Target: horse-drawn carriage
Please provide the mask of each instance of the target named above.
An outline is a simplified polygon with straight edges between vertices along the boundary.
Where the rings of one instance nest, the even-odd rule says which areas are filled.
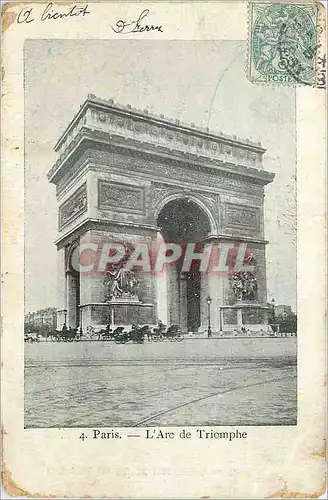
[[[150,341],[154,341],[154,342],[167,340],[174,341],[182,341],[183,339],[180,326],[178,325],[172,325],[167,329],[164,324],[159,324],[156,328],[152,328],[148,325],[140,327],[136,325],[132,325],[132,329],[130,331],[126,331],[124,327],[120,327],[116,328],[113,332],[113,336],[115,343],[125,343],[131,341],[135,343],[143,343],[146,337]]]
[[[81,328],[72,329],[65,326],[60,330],[53,331],[50,337],[53,342],[70,342],[84,340],[113,341],[117,344],[124,344],[128,342],[137,343],[143,343],[146,338],[148,341],[161,342],[165,340],[176,341],[183,341],[180,325],[172,325],[168,328],[160,321],[156,327],[148,325],[141,326],[134,324],[131,326],[114,326],[111,329],[110,325],[97,325],[93,326],[89,325],[83,332]]]
[[[67,342],[80,341],[81,339],[81,334],[80,329],[64,328],[61,330],[57,330],[53,332],[51,336],[51,340],[54,342],[62,342],[60,341]]]
[[[153,331],[151,335],[148,339],[155,342],[159,341],[160,342],[165,341],[163,340],[177,341],[179,342],[183,340],[182,332],[181,331],[181,327],[178,325],[171,325],[171,326],[167,328],[164,324],[160,323],[159,323],[158,327],[153,329]]]
[[[85,339],[107,341],[111,340],[118,344],[124,344],[128,342],[139,343],[143,343],[146,338],[149,341],[162,341],[166,340],[175,341],[183,341],[180,325],[172,325],[168,328],[160,322],[156,328],[149,325],[140,326],[134,324],[130,327],[126,326],[116,326],[112,328],[108,324],[106,327],[102,326],[87,326]]]
[[[40,337],[38,333],[29,332],[24,334],[24,341],[27,342],[32,343],[36,342],[40,342]]]
[[[108,325],[97,325],[93,326],[89,324],[84,332],[84,339],[87,340],[111,340],[111,334],[112,332]]]
[[[147,325],[141,327],[137,325],[132,325],[131,327],[125,326],[115,326],[111,329],[110,325],[104,326],[93,326],[89,325],[86,329],[85,339],[91,340],[110,341],[114,341],[117,343],[125,343],[131,341],[136,343],[140,343],[144,341],[145,336],[151,333],[150,327]]]
[[[147,325],[140,327],[136,325],[132,325],[131,331],[126,331],[123,327],[119,327],[114,330],[113,336],[115,343],[119,344],[123,344],[131,341],[134,343],[139,343],[139,344],[144,342],[145,336],[149,335],[151,331],[149,326]]]

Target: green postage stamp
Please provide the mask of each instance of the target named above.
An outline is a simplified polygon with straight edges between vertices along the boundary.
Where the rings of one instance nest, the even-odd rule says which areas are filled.
[[[249,79],[254,83],[289,84],[296,84],[312,86],[325,86],[325,56],[319,57],[318,49],[322,46],[319,37],[323,30],[319,23],[319,5],[314,3],[301,4],[295,3],[249,3],[249,45],[247,70]]]

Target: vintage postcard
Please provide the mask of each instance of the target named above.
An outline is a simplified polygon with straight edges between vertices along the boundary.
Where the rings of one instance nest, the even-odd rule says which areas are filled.
[[[325,6],[320,1],[246,2],[12,2],[3,5],[2,182],[2,369],[3,489],[13,497],[170,498],[319,498],[325,492],[326,226],[326,43]]]

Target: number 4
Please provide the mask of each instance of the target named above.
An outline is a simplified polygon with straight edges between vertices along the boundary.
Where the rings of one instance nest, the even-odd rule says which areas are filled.
[[[79,440],[80,438],[83,442],[84,440],[84,439],[88,438],[87,437],[84,432],[79,436]]]

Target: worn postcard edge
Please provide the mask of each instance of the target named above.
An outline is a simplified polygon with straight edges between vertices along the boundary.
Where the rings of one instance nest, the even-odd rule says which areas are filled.
[[[24,431],[22,427],[22,400],[23,368],[22,263],[24,204],[22,185],[23,157],[23,97],[21,88],[23,77],[22,50],[24,38],[32,34],[18,34],[13,25],[18,5],[11,3],[4,8],[3,25],[5,33],[2,49],[4,69],[2,109],[2,224],[3,322],[2,355],[3,368],[2,391],[3,483],[9,494],[38,497],[71,496],[157,496],[164,497],[183,496],[184,489],[180,479],[192,481],[195,496],[218,497],[231,496],[236,498],[244,491],[244,497],[263,476],[259,474],[266,460],[273,469],[273,478],[258,486],[258,495],[270,498],[317,498],[324,490],[324,465],[325,365],[325,308],[326,288],[324,267],[326,260],[325,225],[325,109],[324,93],[314,89],[297,88],[298,118],[297,124],[298,146],[298,307],[306,313],[300,317],[300,331],[305,333],[299,336],[299,422],[296,428],[267,429],[251,428],[247,447],[229,449],[212,443],[205,448],[196,443],[205,465],[220,459],[220,473],[217,484],[208,488],[201,474],[204,469],[199,463],[199,475],[195,474],[193,478],[179,474],[179,469],[165,481],[136,476],[131,467],[127,477],[119,477],[103,469],[108,457],[108,446],[82,448],[76,441],[76,432],[72,429]],[[59,27],[49,30],[49,38],[83,37],[94,36],[101,38],[110,37],[97,22],[106,10],[106,3],[92,5],[97,12],[95,22],[89,23],[84,33],[73,30],[69,33]],[[194,466],[187,457],[180,442],[157,450],[164,462],[177,456]],[[239,478],[231,482],[230,478],[234,471],[233,459],[240,453],[247,456],[248,471],[239,469]],[[51,473],[51,464],[58,475],[58,466],[75,454],[85,454],[85,461],[75,466],[72,462],[60,468],[60,478]],[[193,5],[198,14],[217,15],[218,3],[209,3],[205,6]],[[172,4],[164,10],[164,5],[153,4],[152,8],[167,14],[170,25],[173,6],[178,13],[179,6]],[[147,451],[134,444],[129,465],[133,464],[137,452],[147,457]],[[193,26],[183,36],[195,38],[203,33]],[[304,483],[300,477],[309,473],[307,491],[296,485]],[[38,26],[40,32],[35,29],[32,36],[46,38],[45,29]],[[226,4],[219,5],[223,20],[227,13]],[[246,3],[242,8],[243,22],[246,15]],[[169,37],[174,38],[175,31],[172,25]],[[116,12],[120,12],[122,4],[115,4]],[[213,32],[205,35],[214,38],[219,36]],[[273,462],[280,456],[278,469]],[[236,25],[230,38],[235,40]],[[240,14],[240,5],[232,7]],[[292,445],[296,453],[289,453]],[[90,468],[90,457],[95,460]],[[310,173],[305,165],[311,165]],[[117,447],[112,453],[120,453]],[[225,36],[229,39],[226,27]]]

